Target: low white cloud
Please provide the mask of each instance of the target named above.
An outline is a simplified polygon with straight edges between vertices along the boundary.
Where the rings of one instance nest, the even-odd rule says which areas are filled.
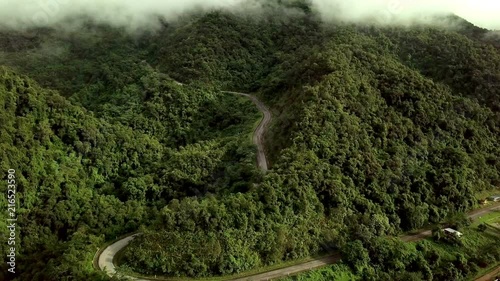
[[[234,9],[240,7],[250,0],[0,0],[0,25],[14,27],[48,26],[59,23],[69,18],[77,18],[81,16],[89,16],[98,21],[131,28],[145,27],[155,23],[158,15],[171,19],[195,9],[214,9],[225,8]],[[312,0],[317,11],[319,11],[325,19],[339,19],[345,21],[356,22],[376,19],[380,23],[390,23],[405,24],[417,21],[425,21],[435,15],[454,13],[480,26],[492,29],[500,29],[500,0],[355,0]]]
[[[320,12],[325,19],[338,19],[349,22],[370,21],[375,21],[381,24],[410,24],[416,22],[426,22],[432,19],[436,16],[450,14],[455,14],[479,26],[491,29],[500,29],[500,0],[394,0],[313,0],[316,10]]]
[[[173,19],[185,13],[198,9],[213,9],[237,7],[245,0],[219,0],[215,1],[197,0],[0,0],[0,25],[14,28],[18,27],[49,26],[60,23],[69,19],[73,19],[83,17],[89,17],[96,21],[124,27],[137,28],[147,26],[156,23],[159,15],[167,19]]]

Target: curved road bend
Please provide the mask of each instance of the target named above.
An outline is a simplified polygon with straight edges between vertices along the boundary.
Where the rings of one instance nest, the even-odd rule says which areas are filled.
[[[268,164],[267,159],[265,154],[264,143],[264,137],[265,130],[269,124],[272,117],[271,113],[265,105],[253,95],[243,93],[228,91],[223,91],[223,93],[228,93],[232,94],[241,95],[247,97],[254,102],[254,103],[263,114],[264,116],[260,123],[255,130],[253,136],[253,143],[258,147],[257,156],[257,164],[265,173],[268,169]]]
[[[265,130],[271,121],[272,115],[268,108],[256,97],[252,95],[244,93],[231,91],[221,91],[222,93],[226,93],[240,95],[247,97],[252,101],[263,114],[264,116],[258,126],[255,130],[253,136],[253,142],[257,147],[258,151],[257,152],[257,162],[258,166],[262,171],[267,172],[268,168],[268,164],[267,159],[265,154],[264,143],[264,137]],[[172,81],[178,85],[183,86],[184,84],[175,80]]]
[[[133,234],[135,235],[128,236],[108,246],[100,255],[98,261],[99,268],[107,273],[110,277],[114,276],[117,272],[113,261],[114,256],[121,250],[124,248],[134,239],[141,234]],[[148,280],[140,279],[136,278],[127,276],[127,279],[139,281],[146,281]]]
[[[284,277],[328,265],[336,263],[340,260],[340,256],[337,252],[330,256],[321,258],[311,261],[267,272],[233,280],[234,281],[250,281],[271,280],[277,278]],[[243,93],[227,91],[222,92],[245,96],[252,100],[264,115],[264,117],[254,132],[253,139],[254,144],[258,147],[257,159],[258,165],[264,172],[268,170],[266,157],[263,142],[263,136],[266,128],[271,121],[272,115],[266,106],[254,96]],[[134,234],[118,241],[110,245],[100,254],[98,262],[100,269],[104,271],[110,276],[116,275],[116,269],[113,263],[113,259],[116,254],[130,243],[134,238],[141,234]],[[432,235],[431,230],[425,230],[417,234],[404,236],[401,239],[406,242],[413,242],[421,240]],[[474,211],[468,214],[468,217],[474,219],[480,216],[491,212],[497,209],[500,209],[500,205],[497,204],[492,206]],[[148,281],[148,280],[127,276],[128,279],[138,281]],[[183,85],[181,82],[177,84]],[[479,280],[485,280],[481,278]]]
[[[229,91],[221,91],[222,93],[226,93],[240,95],[247,97],[252,101],[263,114],[264,116],[258,126],[255,130],[253,136],[253,142],[257,147],[258,151],[257,152],[257,162],[258,166],[262,171],[267,172],[268,168],[268,164],[267,159],[265,153],[264,144],[264,140],[263,135],[264,137],[265,130],[269,124],[272,118],[272,114],[268,109],[258,98],[253,95],[248,94],[239,92]],[[183,86],[184,84],[175,80],[172,81],[178,85]],[[169,78],[171,77],[165,76]]]
[[[267,159],[265,153],[263,141],[263,136],[267,127],[271,120],[272,116],[267,107],[259,100],[255,96],[243,93],[226,91],[222,93],[227,93],[245,96],[252,100],[264,116],[253,134],[253,143],[258,147],[257,156],[257,163],[260,169],[265,172],[268,170]],[[118,241],[117,241],[109,246],[102,252],[98,258],[98,264],[100,269],[106,272],[108,276],[112,276],[116,274],[116,269],[113,263],[113,259],[116,254],[127,246],[138,234],[134,234]],[[141,281],[145,279],[139,279],[132,277],[128,277],[128,279],[133,280]],[[183,85],[182,83],[175,81],[179,85]],[[259,279],[251,279],[255,281]]]

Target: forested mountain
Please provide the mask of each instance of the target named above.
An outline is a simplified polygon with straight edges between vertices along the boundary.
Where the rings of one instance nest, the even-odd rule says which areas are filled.
[[[398,242],[381,243],[380,236],[395,235],[445,220],[477,207],[476,193],[500,188],[500,94],[500,48],[487,32],[455,17],[453,27],[426,25],[403,27],[323,22],[302,0],[284,5],[269,5],[257,15],[219,11],[196,14],[163,24],[159,30],[138,34],[88,21],[80,30],[47,28],[24,31],[0,30],[0,103],[1,171],[16,168],[19,184],[20,251],[18,280],[106,280],[106,276],[92,269],[92,257],[103,242],[140,229],[143,233],[123,252],[123,267],[140,273],[195,277],[229,274],[314,254],[326,249],[356,249],[345,263],[355,268],[369,254],[398,252]],[[265,140],[272,169],[264,176],[255,167],[255,148],[248,139],[259,116],[251,101],[220,91],[231,90],[256,93],[272,110],[274,117]],[[367,280],[389,280],[403,277],[405,269],[423,280],[443,275],[444,262],[430,269],[431,250],[423,247],[414,249],[412,263],[403,264],[380,261],[381,266],[363,273]],[[478,251],[475,255],[492,245],[484,244]],[[500,260],[498,250],[493,259]]]
[[[155,218],[154,210],[176,198],[247,191],[259,174],[253,162],[255,154],[247,136],[257,117],[255,107],[248,101],[238,97],[189,86],[180,86],[171,80],[162,77],[147,66],[138,66],[146,69],[137,80],[129,84],[122,82],[122,89],[110,90],[110,96],[106,96],[106,90],[95,90],[93,99],[89,97],[98,85],[92,85],[73,98],[95,112],[73,104],[54,91],[41,88],[32,80],[2,67],[0,89],[2,106],[1,121],[2,169],[16,169],[18,179],[19,221],[21,221],[19,263],[20,280],[60,280],[58,276],[67,275],[77,279],[98,278],[91,265],[95,251],[103,241],[137,229],[139,225]]]

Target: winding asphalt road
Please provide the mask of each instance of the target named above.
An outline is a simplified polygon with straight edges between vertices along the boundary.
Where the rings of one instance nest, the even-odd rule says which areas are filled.
[[[235,279],[232,281],[256,281],[271,280],[288,276],[296,274],[302,272],[318,268],[327,265],[333,264],[338,262],[341,258],[338,253],[334,253],[330,256],[303,263],[284,268],[263,273],[243,278]],[[481,216],[495,211],[500,210],[500,204],[494,204],[494,205],[484,208],[473,211],[468,214],[468,218],[475,219]],[[401,240],[407,242],[414,242],[422,240],[432,235],[432,230],[424,230],[418,234],[412,235],[408,235],[401,237]],[[477,279],[480,280],[488,280],[486,279]]]
[[[233,280],[234,281],[252,281],[271,280],[296,274],[328,265],[336,263],[341,259],[339,253],[332,253],[332,255],[295,265],[267,272]],[[241,95],[247,97],[253,101],[264,116],[257,128],[255,130],[253,136],[253,143],[258,147],[257,158],[257,163],[260,169],[266,172],[268,168],[263,142],[263,136],[267,127],[271,121],[272,115],[266,106],[254,96],[249,94],[227,91],[223,91],[226,93]],[[100,269],[106,272],[108,276],[112,276],[116,274],[116,269],[113,263],[113,259],[116,254],[123,249],[136,237],[141,234],[136,234],[126,237],[106,247],[98,257],[98,264]],[[413,242],[421,240],[431,236],[432,234],[431,230],[424,230],[419,233],[414,235],[408,235],[401,237],[402,241],[409,242]],[[474,219],[483,215],[494,211],[500,209],[500,205],[496,204],[489,207],[473,211],[468,214],[469,218]],[[148,280],[127,276],[123,276],[131,280],[142,281],[148,281]],[[487,280],[485,279],[476,279],[479,280]]]
[[[271,280],[288,276],[336,263],[340,260],[340,255],[337,253],[332,253],[332,255],[295,265],[263,273],[241,278],[233,279],[233,281],[258,281]],[[99,256],[98,264],[100,269],[106,272],[109,276],[113,276],[116,272],[113,262],[113,258],[117,253],[128,245],[138,234],[134,234],[118,241],[107,247]],[[495,211],[500,210],[500,204],[493,204],[495,205],[473,211],[468,214],[468,218],[475,219],[481,216]],[[429,230],[425,230],[417,234],[401,237],[401,240],[407,242],[415,242],[431,236],[432,232]],[[142,281],[149,281],[144,279],[140,279],[132,277],[127,277],[131,280]],[[481,277],[479,280],[488,280]],[[490,275],[486,275],[487,278]]]
[[[253,136],[253,143],[258,147],[257,156],[257,163],[261,170],[265,172],[268,170],[268,164],[265,152],[263,136],[267,127],[271,121],[272,117],[271,113],[265,105],[253,95],[243,93],[227,91],[222,91],[225,93],[240,95],[247,97],[254,102],[254,103],[263,114],[263,118],[255,130]]]
[[[120,240],[119,240],[105,248],[103,252],[99,256],[98,262],[99,268],[107,273],[110,277],[114,276],[117,272],[113,261],[114,256],[121,250],[125,248],[128,244],[140,234],[135,234],[126,237]],[[148,280],[133,278],[135,277],[126,277],[131,280],[144,281]]]
[[[254,96],[249,94],[227,91],[222,91],[225,93],[240,95],[247,97],[254,103],[263,114],[263,118],[253,133],[253,142],[257,147],[257,162],[258,166],[263,172],[267,172],[268,168],[263,141],[263,136],[267,127],[271,121],[272,115],[266,106]],[[141,234],[133,234],[135,235],[128,236],[106,247],[98,257],[98,265],[101,270],[106,272],[110,277],[116,274],[116,269],[113,263],[113,258],[119,251],[123,249],[136,237]],[[145,281],[147,280],[126,276],[124,276],[130,280]],[[175,82],[179,85],[183,85],[181,82]],[[257,280],[256,278],[251,280]]]
[[[272,280],[289,276],[295,275],[302,272],[325,266],[336,263],[340,260],[340,254],[335,254],[333,255],[317,259],[307,262],[292,266],[263,273],[241,278],[231,280],[234,281],[253,281]]]

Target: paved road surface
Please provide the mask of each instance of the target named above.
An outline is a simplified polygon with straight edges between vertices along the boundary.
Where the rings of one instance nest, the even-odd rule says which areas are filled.
[[[258,126],[255,130],[253,136],[253,143],[258,147],[257,158],[257,165],[265,172],[268,170],[267,161],[264,148],[263,137],[266,128],[270,122],[272,117],[271,113],[263,103],[258,100],[255,96],[243,93],[224,91],[226,93],[241,95],[247,97],[253,101],[264,116]],[[117,253],[128,245],[138,234],[134,234],[116,242],[106,248],[100,255],[98,260],[99,268],[104,271],[110,276],[116,275],[116,270],[113,262],[113,258]],[[140,279],[129,277],[129,279],[140,281],[144,279]],[[182,83],[175,81],[178,85],[183,85]],[[314,261],[320,263],[322,261]],[[256,279],[248,279],[251,280],[258,280]]]
[[[257,163],[259,168],[265,172],[267,172],[268,168],[268,164],[267,159],[265,154],[264,143],[264,134],[267,127],[271,121],[272,117],[271,113],[265,105],[253,95],[248,94],[244,93],[229,91],[222,91],[223,93],[227,93],[245,96],[252,100],[257,107],[263,114],[264,116],[257,128],[255,130],[253,136],[253,143],[258,147],[257,156]],[[180,82],[173,80],[178,85],[184,86],[184,84]]]
[[[263,114],[264,116],[257,128],[255,129],[253,137],[253,143],[258,147],[257,156],[257,163],[259,168],[265,172],[267,172],[268,168],[268,164],[267,159],[265,154],[264,143],[264,137],[265,130],[269,124],[272,118],[271,113],[265,105],[253,95],[248,94],[244,93],[229,91],[223,91],[221,92],[226,93],[240,95],[247,97],[254,102],[254,103]],[[183,86],[184,84],[175,80],[174,81],[175,84]],[[166,77],[170,78],[167,74]]]
[[[100,255],[98,261],[99,268],[107,273],[110,277],[116,274],[116,269],[113,263],[113,259],[116,254],[121,250],[127,246],[130,242],[140,234],[133,234],[135,235],[128,236],[108,246]],[[139,279],[131,277],[127,278],[131,280],[144,281],[148,280]]]
[[[259,167],[265,172],[268,170],[267,159],[265,154],[264,143],[264,135],[265,131],[271,120],[272,116],[270,112],[266,106],[254,96],[248,94],[236,92],[224,91],[224,93],[228,93],[246,96],[254,102],[258,108],[263,114],[264,116],[260,123],[254,132],[253,139],[254,144],[258,147],[257,156],[257,162]]]
[[[251,281],[270,280],[295,274],[327,265],[337,263],[340,259],[340,255],[337,252],[333,255],[296,265],[284,268],[233,280],[234,281]],[[264,171],[268,170],[266,157],[263,142],[263,136],[266,128],[270,123],[272,116],[270,112],[265,105],[254,96],[243,93],[227,91],[222,92],[227,93],[241,95],[250,98],[264,115],[262,120],[254,132],[253,139],[254,144],[258,146],[257,160],[258,166]],[[113,262],[113,258],[119,251],[127,246],[138,234],[134,234],[116,242],[106,248],[99,257],[99,268],[104,271],[104,269],[109,276],[113,276],[116,272]],[[424,230],[416,235],[408,235],[401,238],[404,242],[413,242],[421,240],[432,235],[432,230]],[[500,209],[500,205],[496,204],[495,205],[468,213],[468,217],[473,219],[498,209]],[[489,280],[489,274],[496,274],[494,271],[476,280],[483,281]],[[128,277],[130,280],[143,281],[147,280]],[[176,81],[180,85],[184,84]],[[491,278],[495,276],[491,275]]]
[[[253,281],[270,280],[300,273],[301,272],[317,268],[336,263],[340,260],[340,254],[336,254],[330,256],[307,262],[297,265],[259,274],[247,277],[235,279],[231,281]]]

